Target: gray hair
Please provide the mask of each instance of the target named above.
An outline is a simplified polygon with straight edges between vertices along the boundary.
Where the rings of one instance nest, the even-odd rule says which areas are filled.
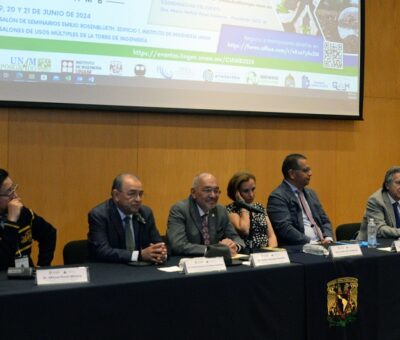
[[[387,171],[385,175],[384,180],[382,187],[383,191],[387,191],[387,190],[386,186],[391,184],[393,180],[393,175],[397,173],[400,173],[400,167],[398,166],[394,166],[387,170]]]
[[[200,184],[200,180],[204,177],[209,176],[215,177],[215,176],[209,173],[205,172],[201,173],[199,173],[199,174],[195,176],[192,182],[192,189],[198,188],[199,184]]]

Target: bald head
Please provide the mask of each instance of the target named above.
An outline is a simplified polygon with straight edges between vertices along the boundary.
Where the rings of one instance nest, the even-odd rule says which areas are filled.
[[[215,176],[209,173],[201,173],[196,176],[193,180],[191,191],[191,195],[193,199],[200,207],[206,213],[217,205],[218,199],[219,199],[220,191],[217,180]]]

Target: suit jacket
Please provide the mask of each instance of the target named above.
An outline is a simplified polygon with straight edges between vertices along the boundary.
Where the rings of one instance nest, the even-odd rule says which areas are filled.
[[[206,250],[201,232],[202,228],[202,224],[197,205],[190,195],[189,198],[179,202],[171,208],[168,219],[167,234],[169,246],[173,254],[178,255],[204,255]],[[210,244],[216,244],[223,239],[228,238],[232,240],[244,250],[245,245],[243,241],[236,232],[230,222],[225,207],[218,205],[209,212],[208,223],[210,238]]]
[[[302,209],[299,201],[295,194],[287,183],[284,181],[269,195],[267,206],[267,212],[278,239],[279,245],[304,244],[309,243],[310,239],[304,234],[304,227],[302,213]],[[311,189],[303,188],[304,194],[310,208],[315,221],[320,228],[324,237],[333,237],[331,222],[324,211],[320,202],[315,192]]]
[[[368,198],[366,210],[363,217],[360,230],[358,237],[359,240],[367,240],[368,237],[367,232],[367,226],[369,218],[373,218],[378,229],[377,237],[386,238],[396,238],[400,237],[400,229],[396,227],[396,222],[393,207],[391,203],[387,192],[379,189]]]
[[[111,198],[92,209],[88,214],[89,230],[88,234],[89,254],[92,260],[107,262],[130,262],[132,253],[126,249],[125,233],[122,220],[115,204]],[[156,227],[154,217],[151,209],[147,206],[143,206],[139,209],[139,213],[132,217],[137,218],[139,229],[139,243],[142,249],[147,247],[152,243],[163,242]]]

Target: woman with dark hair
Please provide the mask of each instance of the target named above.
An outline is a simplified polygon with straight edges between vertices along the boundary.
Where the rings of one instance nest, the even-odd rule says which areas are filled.
[[[254,202],[256,185],[256,180],[253,174],[245,172],[237,172],[229,181],[227,189],[227,195],[233,202],[226,206],[230,221],[233,225],[240,236],[244,239],[246,245],[249,249],[264,247],[277,247],[277,239],[265,209],[260,202]]]

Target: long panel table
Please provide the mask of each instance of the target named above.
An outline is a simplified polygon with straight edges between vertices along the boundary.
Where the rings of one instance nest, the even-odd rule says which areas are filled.
[[[160,272],[156,266],[144,267],[135,267],[119,264],[89,263],[91,282],[87,284],[36,286],[33,281],[8,280],[5,272],[0,272],[0,329],[2,338],[7,339],[176,339],[228,339],[349,340],[400,340],[400,291],[397,287],[400,280],[400,254],[389,253],[374,249],[363,248],[363,256],[332,260],[328,257],[303,254],[300,247],[287,247],[292,264],[252,269],[246,266],[230,267],[226,273],[191,275]],[[340,326],[329,323],[328,300],[328,283],[349,278],[357,281],[356,312],[352,320]],[[177,264],[178,258],[168,260],[167,266]],[[340,299],[345,296],[338,292]]]
[[[254,269],[244,266],[230,267],[226,273],[221,273],[186,276],[181,273],[167,273],[158,271],[156,266],[146,267],[135,267],[119,264],[90,263],[89,266],[91,282],[87,284],[82,284],[47,286],[36,286],[33,281],[7,280],[5,271],[0,273],[1,339],[178,339],[305,339],[305,300],[303,266],[299,264],[292,264],[270,268]],[[177,259],[170,259],[167,265],[176,264]],[[282,320],[288,323],[291,327],[282,327]]]

